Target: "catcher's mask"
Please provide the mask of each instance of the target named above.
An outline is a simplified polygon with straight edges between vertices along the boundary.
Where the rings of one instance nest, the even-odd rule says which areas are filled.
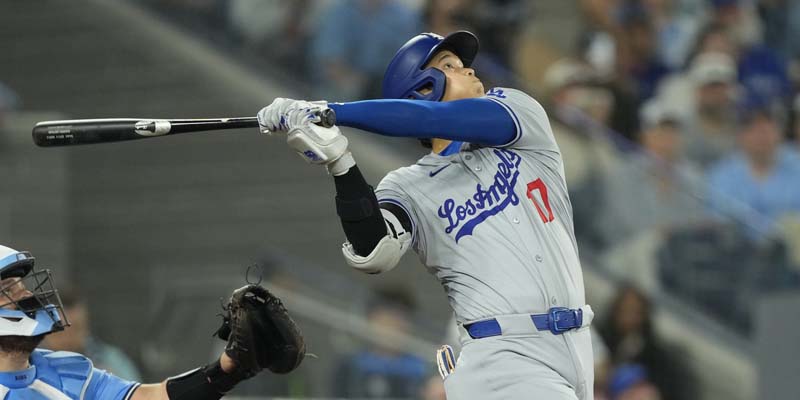
[[[0,245],[0,336],[35,336],[60,331],[69,325],[63,310],[63,306],[57,291],[54,287],[50,270],[46,269],[37,271],[34,267],[35,258],[28,252],[22,252]]]

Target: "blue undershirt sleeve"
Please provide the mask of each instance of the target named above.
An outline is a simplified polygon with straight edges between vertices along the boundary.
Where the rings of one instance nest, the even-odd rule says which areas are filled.
[[[516,129],[513,119],[502,106],[486,98],[475,98],[444,102],[416,100],[390,99],[369,100],[345,103],[332,103],[328,106],[336,112],[337,125],[351,127],[383,135],[397,137],[438,138],[494,146],[500,146],[508,143],[516,136]]]

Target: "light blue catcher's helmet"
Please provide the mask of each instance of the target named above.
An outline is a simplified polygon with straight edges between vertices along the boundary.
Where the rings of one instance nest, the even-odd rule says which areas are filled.
[[[38,271],[34,270],[34,259],[29,252],[21,252],[5,246],[0,245],[0,336],[36,336],[63,330],[68,324],[58,292],[54,289],[52,277],[48,269]],[[27,296],[20,297],[19,290],[27,290]],[[18,285],[24,285],[23,289]]]

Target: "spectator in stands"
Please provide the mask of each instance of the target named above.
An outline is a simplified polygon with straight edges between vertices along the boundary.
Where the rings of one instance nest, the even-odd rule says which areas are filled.
[[[375,345],[347,357],[336,367],[333,379],[334,395],[339,397],[354,398],[410,398],[418,396],[430,372],[428,362],[412,354],[404,352],[399,345],[398,334],[412,334],[411,329],[412,325],[411,318],[414,308],[410,295],[403,290],[394,289],[390,290],[386,289],[379,292],[375,299],[370,302],[367,317],[373,331],[373,336],[377,341]]]
[[[630,363],[639,364],[645,368],[652,382],[661,394],[664,400],[673,400],[694,399],[693,375],[683,361],[683,357],[677,349],[670,348],[660,341],[654,332],[652,311],[650,301],[641,291],[630,285],[623,285],[618,291],[607,313],[608,318],[599,324],[598,329],[609,349],[614,367]],[[613,376],[609,385],[613,386]]]
[[[584,19],[584,25],[586,32],[583,33],[583,44],[587,61],[601,74],[605,76],[613,75],[616,62],[616,55],[618,48],[617,42],[625,39],[620,26],[618,17],[624,4],[623,0],[581,0],[580,4]]]
[[[708,3],[710,3],[708,20],[709,23],[718,25],[724,29],[732,40],[736,41],[739,46],[745,47],[762,42],[762,28],[753,1],[747,0],[709,0]]]
[[[581,0],[581,6],[586,18],[586,31],[580,46],[580,52],[590,65],[602,76],[607,78],[614,101],[614,106],[608,125],[616,132],[628,139],[634,140],[638,129],[637,110],[640,104],[638,90],[630,81],[629,70],[630,60],[635,58],[632,49],[649,41],[652,45],[652,40],[637,40],[636,46],[631,43],[630,32],[626,31],[624,24],[628,15],[629,2],[621,0]],[[652,54],[652,50],[647,53]]]
[[[142,381],[141,375],[133,361],[119,348],[103,341],[92,335],[89,308],[84,298],[80,297],[81,291],[74,287],[68,286],[63,286],[59,290],[60,296],[71,326],[64,331],[48,335],[43,342],[42,347],[54,351],[68,351],[83,354],[92,359],[95,367],[101,369],[106,370],[124,379],[135,381]]]
[[[787,100],[791,94],[791,86],[788,74],[788,62],[775,51],[762,41],[761,29],[753,1],[737,0],[712,0],[711,24],[715,25],[722,29],[735,46],[735,54],[731,55],[737,60],[739,81],[750,96],[754,95],[764,98],[780,97]]]
[[[691,65],[688,75],[688,81],[692,89],[694,102],[687,118],[685,154],[689,160],[704,168],[730,153],[734,150],[736,141],[736,109],[737,99],[736,68],[733,60],[724,53],[708,53],[699,54]],[[676,99],[662,100],[663,101],[672,101],[679,104],[680,100]]]
[[[634,95],[638,102],[642,102],[652,97],[660,81],[671,71],[663,62],[660,57],[655,29],[652,22],[642,9],[635,7],[627,9],[627,14],[622,25],[622,30],[626,40],[619,42],[617,65],[617,75],[625,78],[626,84]]]
[[[722,53],[727,55],[734,60],[738,57],[740,50],[738,42],[731,38],[723,25],[711,23],[705,26],[698,36],[695,46],[688,60],[690,62],[696,58],[699,54],[712,52],[715,53]]]
[[[313,96],[339,101],[380,97],[382,76],[386,67],[386,60],[391,59],[395,52],[403,43],[403,38],[414,36],[421,31],[421,19],[419,13],[400,0],[342,0],[333,2],[319,15],[317,24],[318,29],[313,35],[310,51],[308,68],[309,76],[317,79],[316,88],[320,91]]]
[[[783,144],[780,119],[780,111],[770,104],[757,103],[748,105],[742,112],[742,127],[738,135],[739,151],[716,164],[709,172],[708,180],[710,195],[709,199],[711,208],[724,217],[733,217],[735,221],[742,223],[755,238],[772,233],[776,222],[785,215],[800,213],[800,163]]]
[[[544,81],[546,96],[548,101],[555,109],[556,113],[569,113],[570,110],[579,111],[589,117],[596,123],[602,126],[607,126],[613,103],[613,97],[606,87],[600,75],[589,65],[574,59],[565,58],[552,63],[545,72]],[[578,123],[572,118],[579,118],[564,115],[565,119]]]
[[[664,105],[653,100],[643,105],[640,119],[644,127],[639,139],[643,150],[627,154],[625,158],[607,178],[602,223],[607,241],[617,243],[652,229],[665,229],[671,226],[689,224],[702,217],[703,207],[700,201],[703,181],[700,173],[682,157],[682,134],[683,126],[678,115]]]
[[[526,22],[529,22],[531,6],[529,0],[484,0],[482,1],[467,1],[466,16],[468,24],[475,29],[477,36],[481,38],[481,55],[485,54],[501,65],[506,66],[510,65],[513,51],[516,47],[516,42],[520,36],[519,32]],[[478,67],[481,72],[486,70]]]
[[[470,30],[474,29],[467,25],[467,7],[470,3],[466,0],[432,0],[427,2],[423,12],[427,30],[431,32],[443,35],[462,29]]]
[[[656,34],[658,53],[660,58],[670,70],[676,70],[684,66],[695,41],[697,35],[703,24],[703,8],[706,3],[699,1],[655,0],[643,0],[635,2],[649,18]]]
[[[785,60],[790,60],[796,64],[800,61],[800,42],[796,38],[800,37],[800,2],[787,0],[760,0],[758,3],[759,12],[764,30],[764,43],[772,49],[779,53]]]
[[[592,337],[592,346],[594,366],[594,400],[608,400],[607,394],[611,371],[611,363],[609,351],[602,338],[595,328],[591,331]]]
[[[659,400],[662,398],[658,390],[648,379],[647,372],[643,366],[635,364],[623,364],[616,368],[612,375],[609,387],[609,392],[610,400]]]
[[[569,161],[565,163],[565,175],[573,202],[574,219],[576,224],[585,227],[577,232],[582,242],[597,246],[603,244],[596,213],[596,197],[603,192],[602,177],[610,171],[616,159],[616,152],[606,131],[614,103],[613,95],[592,67],[579,61],[565,58],[551,64],[547,69],[544,76],[544,98],[550,110],[552,129],[564,158]]]

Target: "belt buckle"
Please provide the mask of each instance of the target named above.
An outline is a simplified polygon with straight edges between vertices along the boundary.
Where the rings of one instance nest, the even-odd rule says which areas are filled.
[[[558,335],[568,331],[577,327],[576,325],[579,319],[579,310],[575,310],[564,307],[554,307],[549,310],[550,330],[553,334]],[[561,321],[564,326],[559,326],[559,322]]]

